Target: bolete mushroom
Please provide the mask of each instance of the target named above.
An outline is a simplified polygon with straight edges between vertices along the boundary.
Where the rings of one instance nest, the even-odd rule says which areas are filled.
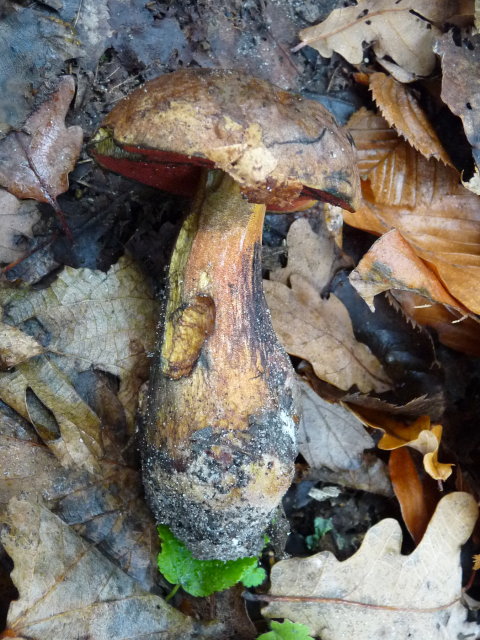
[[[230,559],[257,554],[262,545],[262,533],[292,480],[297,416],[294,374],[289,360],[274,333],[263,294],[260,262],[262,231],[265,209],[292,212],[320,198],[352,210],[358,190],[358,177],[351,143],[320,104],[235,71],[198,69],[178,71],[153,80],[124,99],[109,113],[92,142],[92,153],[102,166],[175,193],[194,194],[192,207],[181,228],[170,263],[164,319],[151,378],[141,444],[144,483],[148,500],[158,522],[167,523],[198,558]]]

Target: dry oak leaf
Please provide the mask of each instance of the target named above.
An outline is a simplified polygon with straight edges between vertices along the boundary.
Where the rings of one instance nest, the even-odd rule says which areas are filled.
[[[416,149],[428,159],[433,158],[453,166],[436,133],[409,87],[398,82],[394,78],[383,73],[374,73],[369,76],[369,86],[373,97],[382,115],[388,123]]]
[[[332,294],[328,299],[322,299],[314,286],[300,275],[292,274],[290,278],[291,288],[279,282],[264,281],[264,291],[271,314],[274,330],[288,353],[309,361],[318,377],[343,390],[347,390],[356,385],[360,391],[366,393],[372,390],[379,392],[387,390],[390,385],[390,381],[377,358],[373,355],[367,346],[357,341],[354,335],[351,321],[347,310],[338,298]]]
[[[340,562],[329,552],[322,552],[304,559],[296,558],[280,561],[271,569],[271,602],[262,612],[270,618],[285,618],[308,626],[324,640],[342,640],[352,637],[352,629],[356,640],[370,640],[381,638],[392,640],[451,640],[455,638],[477,637],[478,625],[466,621],[468,611],[460,604],[462,572],[460,561],[460,549],[472,532],[478,513],[478,509],[475,499],[467,493],[457,492],[445,496],[439,503],[420,544],[409,556],[401,555],[402,533],[397,520],[386,519],[369,529],[359,550],[347,560]]]
[[[379,235],[396,228],[419,256],[434,270],[449,293],[474,313],[480,313],[480,289],[477,285],[480,277],[480,201],[478,197],[463,187],[455,170],[433,159],[428,160],[395,133],[384,119],[362,108],[352,116],[347,126],[356,143],[362,184],[363,203],[355,213],[343,212],[346,223]]]
[[[40,290],[0,290],[0,300],[5,306],[5,320],[16,326],[35,318],[49,334],[47,352],[56,354],[56,363],[66,374],[96,368],[117,376],[120,380],[119,397],[125,409],[129,423],[132,429],[140,385],[148,378],[148,353],[153,349],[155,333],[157,306],[150,288],[140,269],[129,258],[123,257],[106,272],[66,267],[50,287]]]
[[[480,167],[480,76],[479,72],[480,58],[480,34],[462,38],[458,46],[454,41],[451,31],[436,40],[435,51],[441,56],[442,70],[442,83],[441,98],[448,105],[452,112],[459,116],[462,120],[466,136],[473,148],[473,153],[477,168]]]
[[[370,427],[385,431],[377,446],[384,450],[392,450],[404,446],[410,446],[422,454],[424,467],[427,473],[436,480],[446,480],[452,473],[452,463],[438,463],[438,450],[440,443],[443,429],[440,424],[432,424],[429,415],[422,415],[409,424],[380,411],[363,407],[349,407],[362,422]]]
[[[147,638],[154,640],[200,639],[218,637],[221,631],[217,625],[204,626],[166,604],[162,598],[144,591],[137,582],[116,567],[92,545],[81,538],[61,520],[44,507],[13,498],[10,502],[7,513],[0,517],[3,524],[0,539],[14,563],[12,579],[20,594],[19,599],[12,602],[8,611],[7,628],[2,637],[16,637],[37,640],[53,639],[76,640],[81,637],[93,640],[143,640]]]
[[[400,81],[413,81],[416,77],[429,75],[433,71],[435,64],[435,56],[433,49],[435,38],[441,34],[438,26],[457,13],[462,11],[461,3],[454,0],[420,0],[416,2],[397,0],[358,0],[354,6],[336,9],[321,23],[300,31],[301,44],[295,50],[307,45],[312,46],[324,57],[331,57],[334,51],[338,53],[351,63],[357,65],[363,62],[365,49],[371,45],[379,63],[394,75]]]
[[[75,84],[72,76],[64,76],[60,80],[56,90],[27,120],[21,131],[8,134],[0,143],[0,185],[17,197],[22,199],[29,198],[52,204],[56,196],[68,190],[68,174],[73,168],[80,153],[83,135],[80,127],[76,126],[65,128],[64,120],[75,91]]]
[[[297,439],[299,451],[303,456],[310,468],[308,474],[309,479],[327,479],[341,485],[383,495],[391,496],[392,492],[385,464],[376,457],[364,453],[366,449],[373,449],[375,445],[372,437],[368,434],[360,420],[351,412],[340,405],[327,402],[312,390],[306,382],[300,380],[299,385],[300,392],[301,416]]]

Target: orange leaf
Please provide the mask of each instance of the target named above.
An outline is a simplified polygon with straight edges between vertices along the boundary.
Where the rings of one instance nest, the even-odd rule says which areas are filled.
[[[373,97],[383,116],[390,125],[396,128],[397,132],[402,136],[427,159],[435,158],[449,165],[453,166],[436,133],[408,86],[397,82],[394,78],[383,73],[375,73],[370,76],[369,84]]]
[[[428,160],[390,129],[384,119],[363,109],[352,116],[348,127],[359,149],[359,165],[362,178],[363,205],[353,214],[346,212],[344,218],[347,223],[374,233],[381,234],[394,228],[398,229],[414,250],[436,273],[450,294],[475,313],[480,313],[480,288],[478,284],[480,277],[480,200],[476,195],[463,187],[455,170],[433,159]]]
[[[426,478],[422,481],[418,473],[411,454],[407,448],[401,448],[392,451],[389,460],[389,470],[393,488],[400,505],[403,519],[416,545],[418,545],[424,534],[440,496],[432,485],[433,481]]]

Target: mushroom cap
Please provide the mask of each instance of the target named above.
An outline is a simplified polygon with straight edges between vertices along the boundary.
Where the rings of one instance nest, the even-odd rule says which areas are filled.
[[[292,203],[305,198],[325,200],[352,210],[356,206],[359,195],[359,179],[352,142],[338,127],[334,119],[322,105],[297,94],[285,91],[263,80],[230,70],[186,69],[158,77],[133,92],[115,106],[105,119],[99,132],[93,141],[93,153],[101,164],[142,181],[141,175],[133,175],[127,166],[127,153],[152,171],[155,164],[178,168],[187,182],[200,165],[217,168],[229,173],[240,185],[242,192],[251,202],[266,203],[270,209],[292,210]],[[115,166],[107,161],[109,156],[119,158],[124,152],[124,170],[120,162]]]

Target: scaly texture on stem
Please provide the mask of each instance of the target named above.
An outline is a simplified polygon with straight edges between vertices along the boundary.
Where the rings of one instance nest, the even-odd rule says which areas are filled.
[[[164,327],[150,388],[143,444],[144,482],[150,504],[158,520],[169,524],[176,535],[184,540],[197,557],[227,559],[256,554],[262,546],[261,535],[291,481],[295,454],[295,410],[294,375],[288,358],[275,336],[262,291],[260,256],[265,205],[249,204],[242,196],[239,186],[228,176],[210,172],[207,183],[199,189],[191,212],[182,227],[174,251],[170,267]]]

